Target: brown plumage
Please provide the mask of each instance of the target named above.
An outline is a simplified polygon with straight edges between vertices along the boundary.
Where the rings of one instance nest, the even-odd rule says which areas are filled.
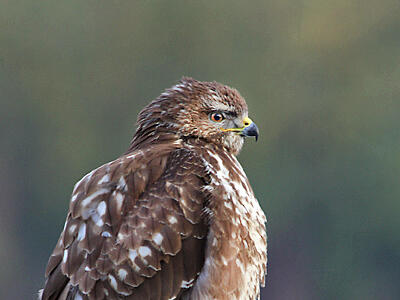
[[[247,104],[236,90],[215,82],[201,82],[184,77],[177,85],[167,90],[142,110],[138,118],[138,127],[127,153],[115,160],[96,169],[85,176],[75,185],[64,229],[49,260],[46,270],[46,284],[40,294],[40,299],[257,299],[266,272],[266,246],[265,217],[254,195],[244,172],[235,156],[239,153],[245,136],[258,136],[258,130],[247,116]]]

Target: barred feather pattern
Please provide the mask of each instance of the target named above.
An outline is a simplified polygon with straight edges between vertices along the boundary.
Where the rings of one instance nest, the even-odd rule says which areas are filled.
[[[66,299],[119,299],[123,296],[127,299],[170,299],[178,296],[190,288],[200,272],[204,258],[205,237],[208,229],[203,214],[203,207],[207,195],[197,189],[207,180],[203,166],[194,158],[192,153],[184,149],[162,149],[158,144],[157,151],[153,149],[142,150],[126,155],[91,172],[76,184],[72,196],[69,212],[64,229],[53,253],[50,258],[46,271],[47,281],[41,299],[59,299],[63,293]]]
[[[184,77],[179,84],[163,93],[139,114],[138,128],[128,152],[117,159],[94,170],[82,178],[74,187],[64,228],[47,264],[45,285],[39,296],[41,300],[72,299],[80,300],[125,299],[161,300],[168,299],[238,299],[254,300],[260,297],[260,285],[264,284],[267,259],[266,218],[255,197],[245,174],[235,156],[242,147],[243,137],[230,132],[223,132],[210,123],[205,110],[228,109],[238,119],[231,122],[242,122],[247,115],[247,105],[237,91],[217,83],[205,83]]]
[[[257,299],[260,295],[260,285],[265,286],[265,281],[267,258],[266,218],[254,194],[246,176],[236,157],[222,148],[209,144],[201,146],[201,155],[212,180],[208,188],[212,190],[210,204],[207,208],[211,217],[206,249],[207,253],[202,271],[188,299],[250,299]]]

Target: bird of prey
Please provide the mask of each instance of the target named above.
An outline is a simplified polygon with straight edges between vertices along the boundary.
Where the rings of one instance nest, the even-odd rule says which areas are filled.
[[[236,157],[242,147],[245,137],[251,136],[258,137],[258,129],[248,116],[248,108],[242,96],[234,89],[216,82],[203,82],[184,77],[174,86],[164,92],[141,111],[137,121],[137,128],[127,152],[115,160],[97,168],[82,178],[74,187],[64,228],[47,264],[45,287],[38,293],[41,300],[58,299],[153,299],[260,299],[260,286],[264,285],[267,259],[266,218]]]

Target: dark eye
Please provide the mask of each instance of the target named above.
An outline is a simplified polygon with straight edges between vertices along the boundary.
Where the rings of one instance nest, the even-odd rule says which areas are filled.
[[[215,112],[213,114],[212,112],[209,116],[211,121],[212,120],[213,122],[217,122],[218,123],[223,121],[224,120],[224,116],[221,113]]]

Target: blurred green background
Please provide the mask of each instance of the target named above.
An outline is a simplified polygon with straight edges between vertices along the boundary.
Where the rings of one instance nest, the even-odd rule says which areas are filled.
[[[42,284],[45,265],[62,229],[73,185],[88,171],[117,157],[127,149],[139,110],[184,75],[207,81],[219,81],[237,88],[247,100],[252,118],[260,127],[261,137],[257,144],[249,139],[239,158],[268,217],[269,257],[267,288],[262,291],[262,299],[400,299],[400,4],[398,0],[374,1],[370,0],[302,1],[274,0],[264,1],[57,1],[0,0],[0,252],[0,299],[32,299]]]

